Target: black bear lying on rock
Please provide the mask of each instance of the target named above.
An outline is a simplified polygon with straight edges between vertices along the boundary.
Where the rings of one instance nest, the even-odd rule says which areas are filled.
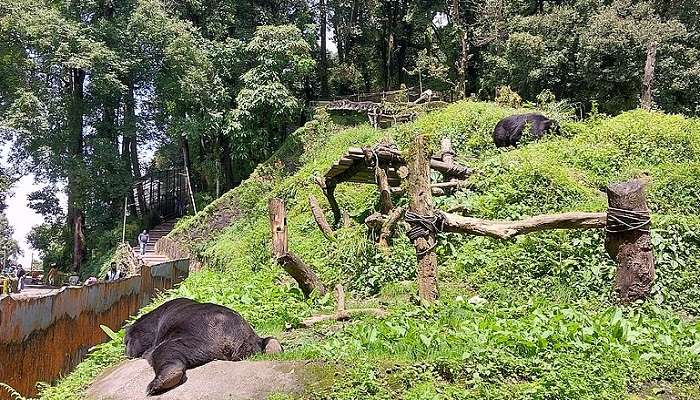
[[[185,370],[202,365],[214,360],[238,361],[260,352],[273,353],[282,351],[280,343],[273,337],[260,338],[240,314],[225,307],[209,303],[202,304],[189,299],[179,298],[167,302],[141,317],[125,330],[126,356],[136,358],[140,357],[147,360],[154,370],[156,376],[146,389],[149,395],[157,394],[170,389],[186,381]]]
[[[531,127],[531,133],[533,138],[538,139],[550,132],[560,134],[560,128],[558,123],[540,114],[532,113],[527,114],[515,115],[506,117],[499,121],[494,130],[493,135],[493,139],[496,147],[516,146],[520,140],[526,125],[529,124]]]

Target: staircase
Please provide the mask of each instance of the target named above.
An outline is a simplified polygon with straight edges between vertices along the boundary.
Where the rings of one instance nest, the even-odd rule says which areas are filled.
[[[157,226],[149,231],[149,241],[146,247],[145,255],[140,255],[138,243],[134,248],[134,253],[136,257],[142,259],[146,264],[150,266],[162,263],[171,260],[166,256],[155,252],[155,243],[161,238],[170,233],[178,220],[174,219],[165,222]]]

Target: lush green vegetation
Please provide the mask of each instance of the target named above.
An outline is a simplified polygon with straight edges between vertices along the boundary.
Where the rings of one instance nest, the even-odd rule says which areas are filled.
[[[291,133],[309,119],[309,101],[350,94],[406,88],[431,89],[445,99],[498,99],[518,107],[525,101],[542,105],[555,98],[575,105],[580,118],[598,109],[614,115],[638,106],[649,44],[656,44],[656,67],[651,86],[652,108],[691,116],[700,114],[700,26],[698,12],[700,0],[487,0],[473,1],[239,0],[235,1],[143,0],[85,1],[5,0],[0,5],[0,138],[9,145],[12,171],[2,171],[11,178],[31,173],[47,187],[30,195],[30,206],[44,216],[44,224],[34,229],[29,239],[46,264],[56,261],[62,269],[93,275],[120,240],[124,197],[128,199],[131,232],[156,224],[159,215],[144,195],[131,189],[146,173],[187,166],[199,208],[236,186],[282,145]],[[68,207],[60,207],[58,191],[65,191]],[[156,151],[151,161],[143,158],[147,147]]]
[[[198,215],[182,222],[173,235],[179,237],[216,217],[217,207],[225,205],[238,209],[236,220],[219,235],[192,243],[197,256],[207,266],[166,296],[185,296],[226,305],[242,313],[260,333],[281,336],[286,350],[282,359],[319,359],[338,364],[339,374],[330,385],[313,389],[308,398],[441,399],[693,399],[700,396],[700,268],[700,198],[692,189],[700,184],[700,121],[679,116],[633,110],[613,118],[597,115],[583,122],[565,122],[563,137],[551,137],[510,150],[497,150],[490,142],[491,127],[504,115],[522,111],[479,102],[461,102],[407,124],[383,132],[362,126],[347,129],[334,125],[323,112],[290,137],[287,143],[247,180]],[[600,189],[610,182],[646,173],[651,179],[647,191],[654,222],[653,240],[657,262],[657,281],[652,297],[643,305],[616,307],[610,295],[615,266],[603,250],[602,231],[554,231],[531,234],[508,241],[449,234],[441,235],[438,248],[440,299],[434,306],[421,305],[415,297],[415,252],[403,235],[396,239],[390,255],[377,250],[361,221],[378,206],[376,190],[368,185],[342,184],[336,190],[340,206],[350,212],[354,225],[338,230],[335,241],[325,240],[312,219],[307,202],[309,192],[322,199],[312,175],[323,173],[350,145],[370,144],[390,137],[402,146],[418,131],[432,138],[451,137],[461,161],[479,170],[471,188],[435,201],[442,210],[459,204],[471,215],[489,218],[519,218],[544,212],[605,210],[606,202]],[[318,271],[326,284],[344,283],[349,290],[349,307],[373,305],[388,309],[388,318],[362,317],[331,327],[329,323],[309,329],[297,328],[304,316],[333,311],[333,296],[305,300],[293,281],[270,258],[267,200],[273,196],[285,199],[288,212],[290,248]],[[42,394],[45,399],[76,398],[80,390],[103,366],[121,359],[118,343],[102,346],[68,378]]]

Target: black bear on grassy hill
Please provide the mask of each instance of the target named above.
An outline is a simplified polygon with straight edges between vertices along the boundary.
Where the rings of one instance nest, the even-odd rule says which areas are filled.
[[[202,365],[214,360],[238,361],[260,352],[274,353],[282,350],[278,341],[273,337],[260,338],[240,314],[225,307],[209,303],[198,303],[189,299],[180,298],[169,301],[141,317],[125,330],[126,356],[146,359],[154,370],[156,376],[147,388],[147,393],[151,395],[164,392],[186,381],[186,370]]]
[[[493,135],[493,139],[496,147],[516,146],[522,137],[523,131],[527,125],[531,125],[531,134],[534,139],[539,139],[547,133],[551,133],[560,134],[560,129],[559,125],[556,121],[549,119],[543,115],[535,113],[514,115],[506,117],[499,121],[494,130]]]

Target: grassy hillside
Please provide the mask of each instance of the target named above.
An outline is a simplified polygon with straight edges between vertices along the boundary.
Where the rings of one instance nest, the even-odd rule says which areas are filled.
[[[634,110],[613,118],[596,117],[583,122],[563,122],[564,135],[526,144],[511,151],[496,150],[489,135],[499,118],[518,111],[487,103],[461,102],[397,128],[381,131],[362,126],[343,130],[322,114],[295,133],[277,155],[256,170],[255,175],[195,216],[182,222],[172,235],[195,254],[206,267],[168,294],[223,304],[242,313],[260,333],[280,336],[287,351],[281,357],[291,359],[321,359],[338,366],[338,375],[327,385],[310,389],[307,398],[376,399],[700,399],[700,200],[700,120]],[[361,221],[378,207],[376,190],[369,185],[340,184],[336,193],[341,208],[349,211],[354,225],[339,230],[335,241],[325,240],[308,210],[308,194],[325,200],[313,181],[314,174],[322,174],[350,146],[371,145],[382,139],[392,139],[403,148],[417,131],[436,140],[449,135],[461,162],[479,170],[470,189],[435,201],[442,210],[459,205],[477,217],[513,219],[541,213],[568,211],[603,211],[607,204],[602,190],[608,183],[644,174],[652,178],[647,193],[655,224],[652,235],[657,261],[657,280],[652,298],[644,304],[622,309],[612,303],[610,293],[615,270],[604,249],[601,231],[554,231],[531,234],[509,241],[449,234],[441,234],[438,247],[440,302],[430,307],[415,301],[415,252],[403,234],[396,240],[389,256],[377,250]],[[334,310],[332,295],[306,301],[294,284],[271,259],[266,204],[272,196],[286,200],[291,250],[313,266],[326,284],[344,283],[349,291],[349,306],[380,305],[391,313],[386,319],[360,318],[344,324],[329,323],[305,330],[297,326],[302,317]],[[77,398],[80,389],[99,369],[119,359],[120,343],[105,344],[58,386],[45,390],[42,399]]]

